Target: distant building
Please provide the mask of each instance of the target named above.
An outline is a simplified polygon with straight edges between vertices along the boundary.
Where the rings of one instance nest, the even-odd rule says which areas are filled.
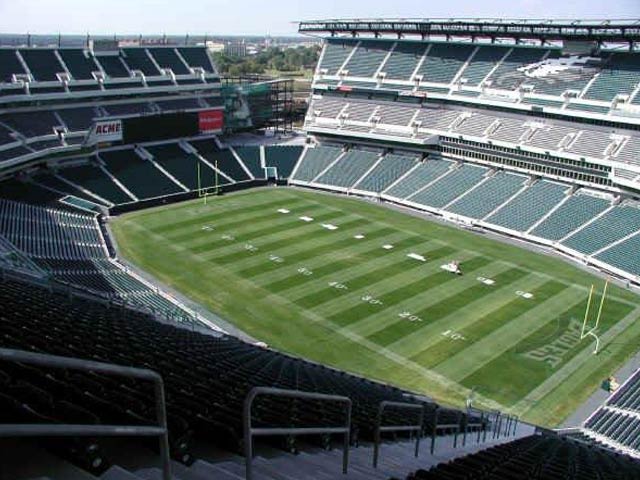
[[[224,53],[229,56],[239,57],[243,57],[247,56],[247,46],[244,40],[240,41],[226,42],[224,48]]]

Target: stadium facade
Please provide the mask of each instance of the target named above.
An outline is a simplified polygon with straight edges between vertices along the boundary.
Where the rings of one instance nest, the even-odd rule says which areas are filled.
[[[637,372],[579,428],[555,433],[524,424],[505,412],[447,408],[421,396],[237,340],[118,260],[108,227],[108,215],[269,183],[295,185],[372,198],[418,210],[464,226],[486,230],[548,248],[637,286],[640,282],[640,66],[638,22],[520,22],[477,20],[333,20],[300,23],[301,33],[326,34],[304,125],[306,145],[232,146],[234,133],[259,129],[290,131],[291,85],[288,81],[260,79],[221,79],[205,47],[188,45],[122,45],[112,41],[97,41],[82,47],[0,47],[0,264],[2,275],[0,330],[0,437],[36,437],[37,444],[6,443],[0,473],[8,478],[68,478],[67,462],[80,467],[87,478],[168,478],[172,468],[179,478],[242,478],[253,470],[259,478],[443,478],[537,478],[637,478],[640,467],[639,385]],[[252,436],[274,436],[268,445],[293,454],[306,447],[299,437],[308,434],[314,444],[328,450],[339,437],[348,453],[351,444],[364,443],[352,456],[353,469],[343,477],[339,455],[319,451],[299,456],[262,450],[268,456],[244,467],[236,456],[212,463],[201,460],[212,443],[251,459]],[[383,432],[399,442],[374,470],[369,464]],[[160,437],[160,447],[145,440],[128,442],[129,453],[100,438],[123,435]],[[162,458],[161,469],[130,461],[126,472],[120,466],[132,451],[135,457]],[[55,458],[30,471],[21,459],[49,455]],[[405,434],[424,441],[417,460]],[[113,364],[149,369],[155,372],[117,368]]]

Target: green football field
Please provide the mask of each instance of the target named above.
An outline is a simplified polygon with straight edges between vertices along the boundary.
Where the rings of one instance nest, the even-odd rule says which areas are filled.
[[[610,284],[600,319],[601,354],[593,356],[593,338],[579,339],[591,284],[597,285],[587,325],[595,324],[604,281],[560,260],[475,234],[355,199],[287,188],[264,188],[209,199],[206,205],[200,200],[127,214],[111,222],[122,256],[246,332],[277,349],[430,395],[445,404],[460,405],[473,392],[476,404],[506,410],[534,423],[555,427],[577,408],[611,373],[640,348],[640,302],[635,294]],[[459,277],[441,268],[453,260],[459,261],[464,275]]]

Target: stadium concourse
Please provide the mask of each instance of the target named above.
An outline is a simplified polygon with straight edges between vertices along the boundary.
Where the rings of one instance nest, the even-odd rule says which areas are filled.
[[[564,407],[544,403],[563,380],[571,376],[582,399],[593,391],[594,373],[612,373],[637,351],[637,289],[640,282],[640,54],[633,49],[640,37],[626,22],[576,22],[566,25],[495,21],[451,22],[354,22],[302,22],[301,33],[326,33],[301,138],[290,134],[291,91],[280,80],[222,81],[206,48],[195,44],[93,41],[84,46],[0,46],[0,479],[235,479],[396,478],[499,479],[503,478],[632,479],[640,477],[640,379],[638,371],[583,423],[567,430],[549,430],[518,418],[536,405],[555,414]],[[266,268],[253,254],[265,246],[293,253],[288,259],[319,261],[317,271],[348,271],[346,284],[329,282],[333,311],[309,314],[312,326],[288,325],[325,330],[309,361],[244,336],[231,335],[217,316],[242,330],[273,336],[274,344],[298,341],[254,290],[253,276],[262,278],[261,291],[283,300],[297,288],[299,310],[289,301],[288,315],[303,323],[308,312],[328,301],[325,277],[313,287],[314,273],[297,264],[291,281],[283,258],[272,252]],[[467,232],[431,229],[434,222],[408,218],[376,206],[308,192],[320,190],[378,201],[471,230],[527,243],[608,277],[612,297],[596,294],[594,312],[576,327],[592,277],[552,259],[543,259]],[[408,328],[423,321],[407,310],[389,320],[369,312],[384,302],[367,293],[356,305],[342,290],[384,285],[384,300],[401,309],[410,304],[424,310],[428,322],[449,321],[464,307],[471,346],[450,343],[465,338],[451,326],[426,349],[418,333]],[[498,387],[462,381],[492,361],[497,337],[509,349],[526,345],[540,364],[511,379],[497,367],[488,376]],[[199,296],[169,290],[155,278],[176,287],[209,260],[222,287]],[[225,297],[250,302],[261,314],[245,324],[250,305],[234,305],[239,317],[224,317]],[[606,357],[591,357],[592,344],[581,343],[587,326],[603,345]],[[149,276],[137,263],[145,254],[164,257]],[[430,270],[417,280],[395,252]],[[220,198],[216,195],[256,187],[288,185],[308,190],[272,188]],[[331,244],[312,229],[320,223],[324,231],[349,236]],[[217,231],[221,238],[191,243],[194,233]],[[351,351],[350,373],[330,367]],[[498,281],[520,289],[514,292],[485,290]],[[548,317],[568,307],[556,330]],[[281,138],[240,134],[265,129]],[[396,350],[411,343],[412,357]],[[421,388],[399,388],[400,379]],[[448,32],[426,38],[424,31]]]

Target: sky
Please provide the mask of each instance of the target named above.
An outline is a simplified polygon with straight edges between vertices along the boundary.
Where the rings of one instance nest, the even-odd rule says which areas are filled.
[[[294,21],[304,19],[335,18],[377,18],[381,17],[412,18],[490,17],[511,18],[640,18],[640,0],[375,0],[118,0],[0,0],[0,33],[127,34],[165,34],[260,35],[289,35],[297,33]]]

